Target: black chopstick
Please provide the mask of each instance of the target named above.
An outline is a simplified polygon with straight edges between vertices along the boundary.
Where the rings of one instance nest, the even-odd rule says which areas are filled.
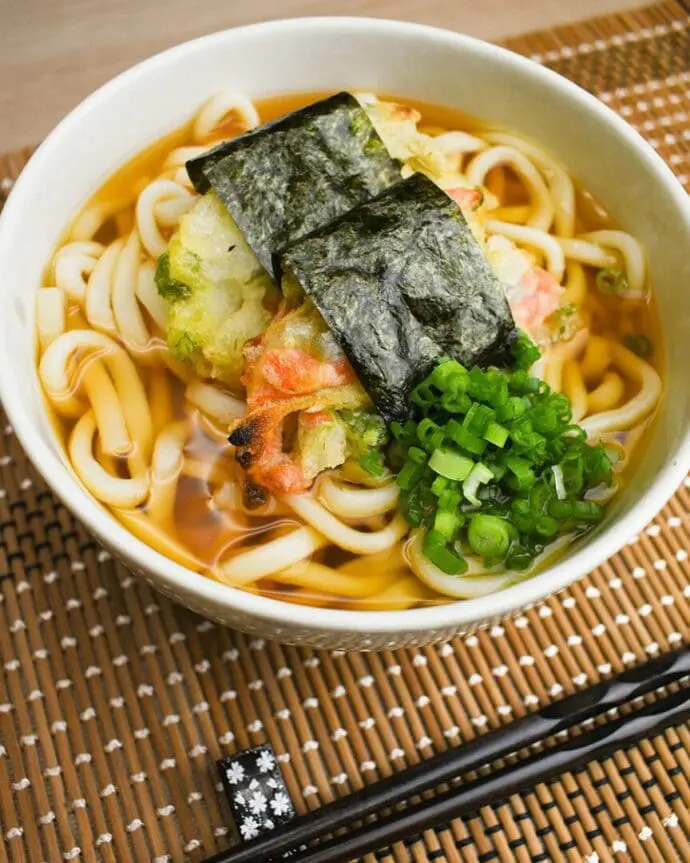
[[[311,849],[289,856],[296,863],[346,863],[365,854],[427,830],[447,824],[454,819],[474,814],[482,807],[505,799],[516,792],[531,788],[564,772],[575,770],[596,759],[602,759],[616,751],[659,733],[669,726],[680,724],[690,719],[690,685],[681,690],[663,697],[630,715],[624,716],[576,736],[568,741],[466,785],[443,793],[429,800],[318,845]]]
[[[675,650],[566,698],[555,702],[538,711],[465,743],[459,747],[431,757],[310,813],[296,818],[279,830],[221,853],[209,859],[206,863],[262,863],[279,858],[282,854],[394,805],[533,744],[549,736],[569,729],[586,720],[671,683],[690,673],[690,646]]]

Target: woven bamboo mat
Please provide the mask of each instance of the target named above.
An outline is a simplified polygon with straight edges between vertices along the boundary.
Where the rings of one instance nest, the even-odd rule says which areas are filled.
[[[50,493],[25,458],[9,426],[0,428],[0,861],[196,861],[228,845],[231,819],[216,782],[215,759],[268,740],[278,755],[293,801],[300,812],[321,804],[625,667],[690,640],[690,478],[650,526],[590,577],[506,624],[434,647],[366,655],[301,650],[246,637],[214,625],[156,595],[109,558]],[[387,861],[690,861],[690,728],[681,726],[625,752],[481,811],[476,817],[375,856]],[[690,19],[680,3],[671,3],[513,40],[510,47],[547,64],[592,90],[644,133],[686,184],[690,183]],[[28,150],[0,158],[0,192],[6,192],[28,157]]]

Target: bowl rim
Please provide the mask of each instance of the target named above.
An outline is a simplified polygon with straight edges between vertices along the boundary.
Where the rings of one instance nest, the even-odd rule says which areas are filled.
[[[172,592],[190,593],[200,602],[284,627],[288,634],[297,627],[337,634],[356,632],[394,635],[402,631],[423,635],[433,631],[458,629],[516,613],[567,587],[613,555],[663,507],[690,470],[690,428],[645,493],[626,514],[572,556],[530,578],[483,597],[452,601],[445,604],[401,611],[363,611],[317,608],[252,594],[187,569],[139,540],[83,489],[74,475],[70,484],[62,482],[70,468],[63,458],[44,441],[23,407],[19,388],[12,385],[10,364],[0,362],[0,397],[16,434],[33,465],[74,516],[105,545],[121,550],[133,565],[150,572]],[[147,58],[106,82],[78,105],[46,137],[18,178],[0,217],[0,257],[15,229],[13,213],[19,201],[65,139],[78,132],[82,117],[116,91],[202,47],[263,32],[286,37],[297,30],[353,32],[414,37],[485,55],[487,60],[507,64],[583,106],[630,143],[649,164],[667,196],[684,215],[690,233],[690,200],[668,166],[650,145],[617,114],[584,89],[550,69],[492,43],[438,27],[389,19],[351,16],[318,16],[268,21],[214,32],[172,47]]]

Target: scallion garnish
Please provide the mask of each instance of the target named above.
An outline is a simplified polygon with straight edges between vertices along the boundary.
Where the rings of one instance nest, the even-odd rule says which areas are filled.
[[[510,526],[507,520],[494,515],[474,515],[470,521],[467,534],[468,543],[472,550],[486,560],[491,561],[504,559],[510,547],[512,539]]]
[[[487,466],[480,462],[474,464],[468,476],[463,483],[462,488],[462,492],[466,500],[471,504],[475,506],[481,506],[481,502],[477,496],[479,487],[489,482],[494,478],[494,474]]]
[[[363,470],[371,475],[379,477],[383,475],[386,469],[384,462],[383,455],[380,450],[370,449],[359,458],[359,463]]]
[[[466,560],[460,555],[448,548],[445,537],[439,531],[432,529],[425,533],[422,548],[423,552],[427,558],[443,572],[450,575],[458,575],[465,571],[468,567]]]
[[[559,501],[565,500],[568,497],[563,478],[563,468],[559,465],[553,465],[552,470],[556,494]]]
[[[621,270],[617,268],[606,268],[600,270],[597,274],[595,279],[597,287],[602,293],[615,294],[622,294],[629,290],[629,285],[625,273]]]
[[[439,447],[432,454],[429,460],[429,466],[434,472],[447,479],[459,481],[465,480],[473,469],[474,465],[471,459],[447,447]]]
[[[631,334],[623,336],[622,341],[623,345],[642,359],[646,359],[650,356],[652,349],[652,345],[649,338],[642,334],[631,335]]]
[[[586,529],[603,518],[603,506],[584,497],[590,489],[610,482],[612,462],[603,445],[589,446],[584,430],[571,422],[571,408],[568,399],[528,373],[540,353],[524,335],[513,344],[514,370],[465,368],[455,360],[443,359],[416,389],[413,396],[415,419],[391,427],[397,452],[404,461],[397,477],[402,511],[413,526],[426,528],[422,552],[445,573],[462,574],[468,565],[458,550],[466,546],[485,560],[517,571],[526,569],[543,548],[558,535]]]

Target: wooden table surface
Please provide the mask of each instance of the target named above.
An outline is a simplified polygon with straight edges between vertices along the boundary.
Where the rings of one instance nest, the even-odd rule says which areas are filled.
[[[175,44],[219,29],[271,18],[329,14],[364,15],[411,20],[441,26],[492,40],[645,4],[629,0],[167,0],[165,0],[0,0],[0,151],[39,141],[59,119],[101,83],[143,58]]]

